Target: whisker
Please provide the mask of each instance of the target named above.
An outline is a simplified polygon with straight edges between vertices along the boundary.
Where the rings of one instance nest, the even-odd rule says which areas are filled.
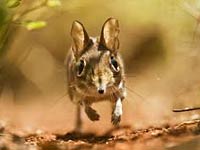
[[[141,98],[141,99],[146,101],[146,99],[137,92],[133,90],[126,86],[125,86],[129,92]],[[125,77],[129,78],[136,77],[138,77],[136,75],[129,73],[124,75],[126,76]],[[113,76],[116,77],[118,77],[118,75]],[[117,88],[116,86],[115,88]]]
[[[66,95],[67,97],[68,92],[65,92],[65,93],[54,101],[53,104],[51,104],[54,109],[55,105],[56,107],[59,101],[60,103],[60,99],[61,101]]]
[[[130,77],[134,77],[135,78],[137,76],[131,75],[125,75],[125,77],[130,78]]]
[[[113,92],[114,92],[119,89],[115,86],[111,88],[114,88]],[[125,102],[129,102],[129,100],[131,100],[129,97],[127,97],[125,99],[127,99]],[[110,96],[115,97],[113,95]],[[132,94],[132,93],[131,93]],[[128,101],[127,101],[128,100]]]
[[[125,86],[130,92],[137,96],[141,98],[141,99],[146,101],[146,99],[138,93],[135,91],[126,86]]]
[[[124,74],[125,77],[138,77],[134,74]],[[114,74],[116,75],[113,75],[113,77],[120,77],[122,75],[118,74]]]
[[[118,87],[114,86],[111,88],[113,88],[113,92],[118,91]],[[130,100],[127,96],[126,99]],[[113,94],[112,97],[113,98],[114,98]],[[128,102],[130,101],[125,101]]]
[[[134,74],[130,73],[125,73],[125,75],[124,73],[125,77],[138,77]]]

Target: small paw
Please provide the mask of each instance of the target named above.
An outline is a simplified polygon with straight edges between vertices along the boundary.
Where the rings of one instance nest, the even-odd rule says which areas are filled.
[[[123,112],[122,109],[122,103],[120,98],[118,98],[114,107],[112,114],[111,120],[112,124],[116,126],[117,124],[118,126],[121,120],[121,116]]]
[[[116,126],[119,125],[119,124],[121,120],[121,115],[118,116],[113,113],[111,119],[112,124]]]
[[[85,110],[86,113],[88,117],[91,121],[98,121],[100,117],[100,116],[96,111],[95,109],[94,111],[94,109],[90,107],[86,107]]]

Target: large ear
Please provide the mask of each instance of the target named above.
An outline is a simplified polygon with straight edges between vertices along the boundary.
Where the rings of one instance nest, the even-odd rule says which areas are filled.
[[[74,52],[76,57],[80,56],[83,51],[88,45],[90,40],[88,35],[83,25],[78,21],[74,21],[72,25],[71,31],[71,35],[73,39],[73,43],[72,48]]]
[[[119,25],[118,20],[113,18],[108,18],[110,19],[107,19],[105,23],[103,25],[101,33],[100,42],[100,46],[102,46],[110,50],[114,51],[118,49],[119,47],[119,41],[118,37],[120,29],[119,31]]]

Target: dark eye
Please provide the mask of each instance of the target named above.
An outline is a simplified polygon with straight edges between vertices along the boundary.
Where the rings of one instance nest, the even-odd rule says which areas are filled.
[[[111,61],[110,59],[111,67],[115,70],[113,71],[119,72],[119,67],[118,63],[112,55],[111,57]]]
[[[80,60],[77,65],[77,76],[81,76],[83,73],[86,63],[84,60]]]

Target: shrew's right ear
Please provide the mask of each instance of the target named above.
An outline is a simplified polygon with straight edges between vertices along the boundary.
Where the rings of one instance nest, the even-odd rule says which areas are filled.
[[[72,25],[71,31],[71,35],[73,39],[73,43],[72,48],[74,52],[75,56],[75,57],[79,57],[83,51],[88,45],[90,41],[89,37],[83,25],[78,21],[74,21]]]

